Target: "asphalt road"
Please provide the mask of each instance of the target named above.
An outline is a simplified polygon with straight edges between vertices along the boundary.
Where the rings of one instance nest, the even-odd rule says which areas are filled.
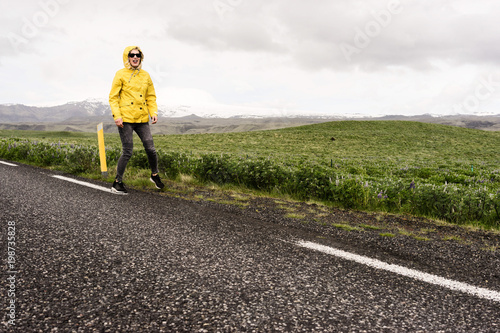
[[[116,195],[56,178],[51,171],[20,165],[16,167],[0,164],[0,204],[2,276],[0,330],[18,332],[165,332],[176,331],[199,332],[266,332],[270,331],[315,332],[500,332],[500,302],[400,275],[298,245],[298,240],[318,242],[350,250],[364,244],[343,244],[341,239],[318,238],[316,234],[257,217],[244,211],[208,202],[195,202],[131,190],[128,196]],[[468,283],[477,279],[479,285],[488,285],[479,272],[470,271]],[[490,282],[488,289],[500,293],[500,286]],[[448,277],[463,276],[465,272],[449,272]],[[384,254],[372,253],[380,260]],[[462,260],[451,255],[452,260]]]

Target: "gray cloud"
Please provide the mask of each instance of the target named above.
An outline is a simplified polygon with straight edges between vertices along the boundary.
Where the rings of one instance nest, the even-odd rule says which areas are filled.
[[[432,69],[435,61],[443,61],[455,64],[490,62],[498,63],[500,53],[500,36],[496,33],[500,27],[498,18],[499,9],[496,5],[488,4],[490,9],[481,14],[456,11],[451,1],[370,1],[335,1],[319,0],[312,3],[296,0],[285,1],[259,2],[249,5],[244,1],[228,13],[229,18],[223,22],[213,15],[198,21],[175,22],[169,29],[169,36],[210,49],[225,50],[241,50],[251,52],[285,52],[301,66],[307,69],[349,70],[353,68],[360,68],[368,71],[385,69],[389,66],[406,66],[417,70]]]
[[[181,41],[198,45],[209,49],[221,51],[231,51],[236,50],[240,51],[257,52],[265,51],[268,52],[282,52],[286,49],[281,45],[273,41],[271,33],[266,27],[252,20],[239,21],[237,25],[233,25],[230,27],[223,27],[214,24],[203,26],[198,25],[194,26],[186,23],[177,23],[172,25],[168,31],[168,35]]]

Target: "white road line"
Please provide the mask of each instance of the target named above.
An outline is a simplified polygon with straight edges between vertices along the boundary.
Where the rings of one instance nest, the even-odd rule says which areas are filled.
[[[9,166],[17,167],[18,165],[2,161],[0,161],[0,164],[3,164]]]
[[[300,241],[295,243],[302,247],[322,252],[331,255],[379,269],[387,271],[428,283],[433,284],[452,290],[459,291],[473,295],[482,298],[495,301],[500,303],[500,292],[478,287],[430,274],[407,268],[402,266],[386,263],[379,260],[343,251],[338,249],[307,241]]]
[[[53,175],[52,177],[67,181],[81,185],[91,188],[111,193],[111,187],[106,187],[100,186],[85,182],[81,181],[75,179],[57,175]]]

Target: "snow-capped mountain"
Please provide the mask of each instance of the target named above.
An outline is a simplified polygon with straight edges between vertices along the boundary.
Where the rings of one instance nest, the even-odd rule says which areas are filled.
[[[183,117],[193,115],[204,118],[311,118],[342,118],[341,115],[316,113],[299,110],[295,110],[279,108],[269,108],[246,106],[242,106],[218,104],[198,104],[194,105],[159,105],[159,114],[164,117]]]
[[[87,100],[80,102],[70,102],[62,105],[41,107],[18,104],[0,104],[0,122],[7,123],[30,122],[28,123],[41,122],[60,122],[74,118],[85,118],[95,116],[102,116],[111,115],[109,105],[106,105],[99,101],[91,100]]]
[[[110,109],[108,101],[103,99],[87,99],[80,102],[70,102],[64,105],[68,106],[72,106],[86,111],[86,115],[91,116],[101,116],[110,114]]]

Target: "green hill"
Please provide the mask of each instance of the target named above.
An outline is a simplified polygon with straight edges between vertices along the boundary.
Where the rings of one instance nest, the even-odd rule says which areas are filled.
[[[441,125],[404,121],[338,121],[276,130],[236,133],[162,136],[157,136],[157,146],[168,150],[229,153],[243,155],[271,156],[286,159],[305,159],[321,163],[330,162],[331,159],[380,160],[400,160],[404,163],[421,162],[436,164],[447,161],[451,163],[458,161],[471,165],[488,163],[499,164],[500,132],[491,132]]]

